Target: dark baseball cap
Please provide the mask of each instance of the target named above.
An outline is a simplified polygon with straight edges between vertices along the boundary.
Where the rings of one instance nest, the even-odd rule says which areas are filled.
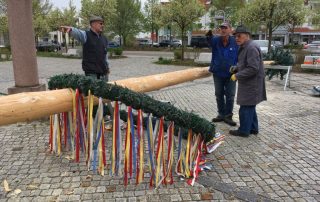
[[[250,34],[250,32],[248,28],[243,25],[241,25],[237,26],[237,28],[235,30],[234,34],[241,33],[245,33]]]
[[[231,26],[229,22],[224,22],[220,24],[219,27],[229,27],[230,29]]]
[[[103,18],[101,16],[97,16],[93,15],[89,18],[89,22],[91,23],[95,21],[99,21],[104,22]]]

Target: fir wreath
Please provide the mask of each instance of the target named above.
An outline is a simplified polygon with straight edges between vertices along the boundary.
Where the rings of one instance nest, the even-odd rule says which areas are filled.
[[[272,49],[269,53],[264,56],[264,60],[271,60],[275,61],[275,65],[292,66],[294,62],[293,56],[289,50],[286,50],[277,48],[274,50]],[[284,76],[285,75],[287,71],[286,70],[268,69],[266,71],[266,75],[270,81],[275,75],[278,76],[280,75],[280,79],[283,80]]]
[[[77,89],[83,94],[87,96],[89,89],[93,95],[114,101],[120,101],[126,105],[131,107],[135,109],[142,109],[146,113],[152,113],[155,117],[160,117],[164,116],[168,121],[174,121],[177,126],[187,129],[192,129],[194,133],[203,135],[202,136],[206,143],[211,140],[214,136],[215,132],[215,125],[207,120],[202,118],[197,115],[193,113],[187,112],[177,108],[170,104],[158,101],[145,94],[136,92],[120,86],[107,83],[101,80],[94,79],[82,75],[70,74],[65,74],[61,75],[58,75],[51,77],[48,83],[49,90],[58,89],[68,88]],[[123,118],[127,116],[121,116]]]

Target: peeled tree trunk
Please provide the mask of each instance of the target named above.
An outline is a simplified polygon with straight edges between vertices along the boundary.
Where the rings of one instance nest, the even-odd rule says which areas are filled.
[[[63,89],[59,90],[55,90],[38,92],[32,92],[22,93],[5,96],[0,96],[0,126],[14,123],[34,120],[54,114],[73,110],[72,109],[72,100],[73,98],[71,89]],[[139,92],[148,92],[161,89],[162,88],[197,79],[208,77],[210,74],[207,67],[202,68],[195,68],[172,72],[135,78],[131,78],[127,79],[110,82],[110,83],[129,88],[131,90]]]

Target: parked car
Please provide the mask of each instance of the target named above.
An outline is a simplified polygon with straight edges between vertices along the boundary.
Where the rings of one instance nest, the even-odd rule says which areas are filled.
[[[170,40],[163,40],[159,43],[160,47],[167,47],[171,45],[171,44]]]
[[[320,41],[313,41],[307,45],[307,50],[310,51],[320,51]]]
[[[182,41],[177,39],[173,39],[172,41],[168,40],[163,40],[159,43],[160,47],[170,47],[168,46],[175,47],[180,47],[182,45]]]
[[[106,48],[117,48],[121,46],[116,42],[110,41],[109,41],[108,43],[108,47]]]
[[[42,42],[38,42],[36,46],[37,51],[41,51],[56,52],[60,50],[61,50],[61,45],[59,43],[55,43],[48,41],[40,41]]]
[[[159,43],[153,41],[153,43],[151,40],[147,39],[138,39],[138,42],[139,46],[144,46],[155,47],[159,47],[160,46]]]
[[[159,47],[160,45],[160,44],[154,41],[152,42],[153,41],[149,41],[149,46],[152,47]]]
[[[284,45],[282,41],[271,41],[273,48],[283,48]]]
[[[254,41],[260,48],[262,53],[264,54],[268,53],[268,47],[269,41],[267,40],[254,40]]]
[[[191,45],[191,47],[195,47],[200,48],[209,47],[208,40],[207,42],[207,37],[205,36],[193,36],[191,39],[190,47]]]
[[[182,46],[182,40],[174,39],[173,41],[172,39],[172,44],[170,44],[174,47],[178,47]]]

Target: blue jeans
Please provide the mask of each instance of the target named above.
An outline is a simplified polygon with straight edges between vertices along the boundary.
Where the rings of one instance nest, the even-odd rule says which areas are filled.
[[[258,120],[256,112],[256,105],[249,106],[245,106],[241,105],[239,111],[240,126],[238,129],[239,132],[246,134],[250,134],[250,131],[253,130],[258,132],[259,131],[258,124]]]
[[[231,80],[229,79],[231,78],[224,78],[213,75],[214,84],[215,88],[215,93],[218,111],[219,117],[232,116],[233,114],[234,100],[236,88],[236,82]]]
[[[103,80],[107,82],[108,82],[108,74],[99,74],[89,73],[85,73],[85,76],[92,77],[90,78]]]

